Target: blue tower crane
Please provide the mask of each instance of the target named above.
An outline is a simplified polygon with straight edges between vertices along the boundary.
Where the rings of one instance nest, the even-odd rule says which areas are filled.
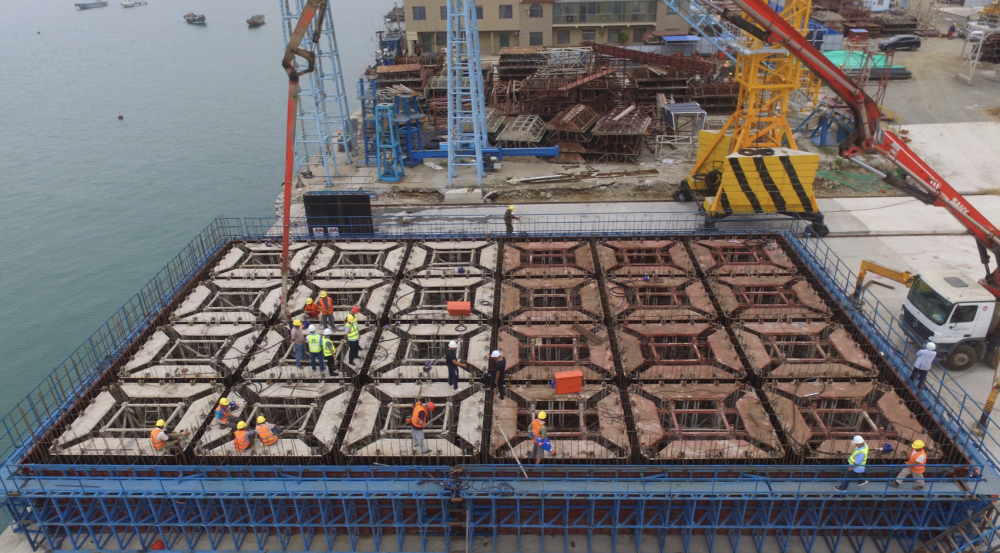
[[[446,57],[448,85],[448,158],[449,186],[453,185],[456,175],[456,169],[458,165],[475,166],[477,175],[477,184],[481,186],[484,174],[484,149],[489,147],[487,136],[484,89],[475,4],[474,0],[447,0],[447,52]]]
[[[375,108],[375,119],[377,152],[378,180],[388,182],[400,182],[404,175],[403,162],[398,125],[399,121],[395,103],[378,103]]]

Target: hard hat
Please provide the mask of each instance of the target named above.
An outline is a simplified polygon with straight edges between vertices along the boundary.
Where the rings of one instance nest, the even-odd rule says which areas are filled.
[[[314,301],[310,298],[307,298],[306,303],[308,304],[312,304],[313,302]]]
[[[258,416],[256,420],[257,424],[261,424],[265,422],[266,422],[266,420],[264,416]]]
[[[229,405],[229,401],[228,399],[223,397],[219,400],[219,404],[225,406]]]
[[[246,428],[247,424],[247,423],[243,421],[239,421],[237,424],[237,429],[242,429]]]
[[[857,436],[854,436],[853,441],[855,444],[865,444],[865,440],[859,435],[855,435]]]
[[[491,354],[491,358],[499,358],[501,355],[500,351],[498,350],[494,350]]]
[[[325,328],[323,334],[328,336],[330,335],[333,335],[333,331],[329,328]]]
[[[541,420],[545,420],[547,417],[547,415],[545,411],[541,411],[537,414],[537,418]]]
[[[156,426],[159,427],[163,427],[165,426],[165,422],[163,419],[159,419],[156,423]],[[921,444],[922,446],[922,441]]]
[[[297,319],[293,321],[293,326],[302,326],[302,321]]]
[[[508,209],[511,211],[512,211],[516,208],[514,207],[516,206],[510,205]]]
[[[448,345],[449,348],[456,348],[458,347],[458,343],[455,341],[450,341]]]
[[[931,351],[935,351],[936,349],[936,344],[933,342],[928,342],[925,347],[927,349]]]
[[[925,445],[923,441],[918,439],[919,440],[915,440],[912,444],[912,448],[915,449],[920,449],[924,448]]]
[[[426,405],[429,411],[433,411],[435,408],[435,404],[432,402],[428,402]]]
[[[356,314],[360,312],[360,308],[358,306],[354,306],[351,310],[352,313]]]
[[[319,295],[319,297],[324,298],[322,297],[327,297],[327,292],[325,291],[321,291]]]
[[[316,326],[310,326],[309,328],[309,332],[311,333],[315,333],[318,331],[318,327]]]
[[[356,318],[352,315],[348,315],[346,320],[348,321],[346,322],[355,322],[356,320]]]

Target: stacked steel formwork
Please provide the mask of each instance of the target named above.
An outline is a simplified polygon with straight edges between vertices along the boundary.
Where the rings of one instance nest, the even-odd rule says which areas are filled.
[[[93,343],[73,357],[67,377],[49,382],[7,420],[9,448],[3,477],[5,513],[33,545],[54,548],[149,548],[159,539],[169,548],[354,550],[383,547],[445,551],[482,539],[501,550],[535,549],[539,529],[595,547],[626,532],[638,549],[651,540],[660,551],[701,547],[690,538],[703,534],[710,552],[722,536],[735,551],[742,540],[755,550],[786,549],[796,535],[806,550],[897,546],[904,552],[978,513],[996,493],[993,445],[972,438],[962,413],[927,390],[918,398],[904,381],[906,361],[872,325],[875,316],[846,301],[853,277],[825,271],[837,264],[819,241],[794,232],[741,229],[721,238],[692,235],[690,221],[607,222],[600,218],[573,223],[620,236],[577,234],[564,221],[527,229],[529,237],[495,240],[466,224],[415,237],[412,226],[379,225],[380,239],[298,242],[303,253],[294,273],[295,309],[320,290],[348,294],[336,301],[338,321],[355,304],[370,342],[354,370],[332,375],[295,367],[286,338],[288,321],[258,311],[260,294],[217,298],[219,274],[269,280],[266,237],[220,224],[153,285],[170,293],[127,309],[121,317],[141,330],[102,350]],[[208,315],[222,304],[253,314],[255,338],[230,374],[143,380],[121,371],[178,312]],[[723,278],[801,278],[826,309],[790,310],[779,293],[725,287],[747,304],[742,312],[725,312],[716,284]],[[212,410],[222,395],[240,404],[238,418],[264,417],[283,428],[279,443],[235,452],[226,430],[213,424]],[[496,279],[491,298],[476,299],[468,315],[445,314],[436,299],[415,312],[395,302],[426,279],[450,279],[466,298],[484,290],[464,279]],[[843,440],[854,432],[864,435],[871,446],[868,487],[837,495],[831,488],[842,476]],[[926,489],[899,493],[885,484],[917,437],[931,445]],[[154,417],[169,419],[169,429],[193,428],[180,453],[145,451]],[[534,464],[526,426],[539,409],[549,412],[554,454]],[[438,404],[425,431],[431,454],[414,452],[407,422],[415,399]],[[506,397],[480,383],[495,348],[508,359]],[[563,369],[584,372],[584,386],[579,392],[558,395],[549,382]],[[459,382],[450,384],[441,358],[449,340],[458,341]],[[377,281],[357,294],[347,283],[352,280]],[[41,415],[27,431],[26,418]]]

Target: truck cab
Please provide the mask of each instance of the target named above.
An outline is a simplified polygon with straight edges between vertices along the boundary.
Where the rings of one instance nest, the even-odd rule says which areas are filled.
[[[996,298],[975,280],[956,270],[924,272],[917,276],[902,307],[901,320],[903,328],[909,336],[921,344],[931,340],[937,345],[938,359],[950,370],[959,371],[969,369],[985,354],[987,340],[996,328],[998,315]]]

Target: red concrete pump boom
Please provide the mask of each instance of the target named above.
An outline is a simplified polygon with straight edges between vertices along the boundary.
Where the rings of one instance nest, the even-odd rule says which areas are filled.
[[[757,0],[732,0],[743,12],[724,9],[706,0],[702,0],[708,7],[739,28],[764,42],[784,47],[812,71],[843,100],[850,106],[854,116],[854,132],[839,147],[841,156],[878,175],[887,183],[927,204],[947,209],[977,240],[981,259],[986,269],[986,277],[980,284],[1000,299],[1000,268],[990,271],[990,252],[1000,256],[1000,231],[910,149],[894,134],[881,128],[879,107],[858,84],[846,75],[815,48],[798,32],[764,2]],[[901,179],[895,175],[882,173],[855,156],[872,152],[878,153],[893,162],[906,176]]]

